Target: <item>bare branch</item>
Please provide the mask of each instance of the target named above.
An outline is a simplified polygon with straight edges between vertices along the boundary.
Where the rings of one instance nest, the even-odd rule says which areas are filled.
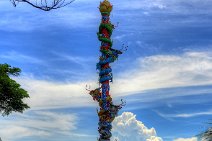
[[[48,2],[48,1],[48,0],[35,0],[34,1],[33,3],[31,0],[10,0],[15,8],[18,4],[19,3],[21,2],[26,3],[32,6],[41,10],[48,11],[53,10],[51,9],[56,9],[64,7],[68,5],[74,1],[76,0],[68,0],[68,2],[65,1],[67,0],[50,0],[49,1],[52,1],[53,2]]]

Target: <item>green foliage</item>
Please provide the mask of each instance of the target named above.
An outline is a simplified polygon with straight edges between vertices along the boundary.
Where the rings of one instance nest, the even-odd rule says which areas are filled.
[[[10,65],[6,64],[0,64],[0,112],[3,116],[8,115],[12,112],[21,112],[21,114],[24,110],[29,108],[29,106],[25,103],[22,100],[25,98],[29,98],[27,91],[26,91],[20,87],[20,84],[19,84],[14,80],[9,77],[10,75],[15,76],[19,76],[21,71],[19,68],[11,67]]]
[[[211,141],[212,139],[212,127],[209,128],[204,132],[199,135],[200,136],[200,140],[203,141]]]

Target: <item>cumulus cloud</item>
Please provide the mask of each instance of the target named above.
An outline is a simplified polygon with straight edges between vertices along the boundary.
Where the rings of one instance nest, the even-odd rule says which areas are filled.
[[[195,137],[191,137],[193,138],[180,138],[173,140],[176,141],[197,141],[197,138]]]
[[[158,137],[154,128],[150,128],[150,129],[145,126],[142,122],[137,120],[135,115],[133,113],[129,112],[124,112],[113,121],[113,130],[112,128],[113,135],[113,139],[117,139],[119,141],[156,141],[162,141],[162,138]]]

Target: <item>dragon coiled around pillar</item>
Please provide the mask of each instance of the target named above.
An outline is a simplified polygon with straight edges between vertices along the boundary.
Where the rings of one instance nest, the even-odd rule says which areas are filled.
[[[121,50],[117,50],[112,48],[113,43],[111,39],[110,38],[112,34],[114,27],[114,26],[110,21],[110,13],[112,10],[112,6],[109,1],[105,0],[102,2],[100,2],[100,6],[99,9],[101,13],[102,17],[101,23],[99,27],[99,31],[97,34],[99,41],[101,41],[101,45],[100,49],[101,55],[99,58],[99,62],[97,63],[96,68],[99,72],[99,82],[101,85],[100,87],[94,90],[89,90],[89,94],[93,97],[93,100],[97,101],[99,104],[100,110],[97,110],[98,115],[99,119],[98,127],[98,131],[100,135],[98,141],[110,141],[110,139],[112,135],[111,131],[112,127],[112,122],[115,118],[117,116],[118,112],[118,111],[127,103],[122,100],[121,101],[122,103],[118,105],[113,104],[112,98],[111,97],[109,93],[110,89],[110,87],[109,83],[113,81],[112,69],[111,68],[109,64],[112,63],[117,60],[119,56],[122,52]]]

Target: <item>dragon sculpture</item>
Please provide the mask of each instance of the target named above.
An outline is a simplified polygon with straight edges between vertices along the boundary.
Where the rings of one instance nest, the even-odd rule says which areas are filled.
[[[99,81],[100,87],[95,89],[96,90],[89,90],[89,94],[93,97],[93,100],[97,101],[99,104],[100,110],[97,110],[99,121],[98,126],[99,124],[98,131],[100,135],[100,136],[97,141],[110,141],[110,139],[112,135],[111,131],[112,127],[112,122],[115,118],[117,116],[118,112],[118,111],[127,103],[122,100],[121,99],[121,104],[117,105],[113,104],[113,102],[110,93],[109,95],[110,88],[110,84],[113,80],[112,70],[110,66],[110,63],[112,63],[117,60],[120,54],[122,54],[122,50],[117,50],[112,48],[113,43],[111,39],[110,38],[112,34],[114,27],[114,26],[110,21],[110,14],[112,10],[113,6],[111,5],[109,1],[105,0],[102,2],[100,2],[99,11],[100,11],[102,16],[101,23],[99,27],[99,31],[97,34],[99,41],[101,41],[101,45],[100,49],[101,55],[99,58],[99,62],[97,63],[96,68],[99,72]]]

